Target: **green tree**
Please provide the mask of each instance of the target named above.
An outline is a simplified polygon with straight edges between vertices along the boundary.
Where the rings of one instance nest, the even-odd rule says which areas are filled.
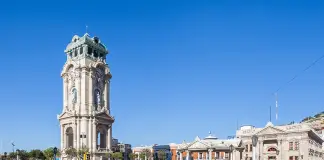
[[[145,159],[150,159],[152,155],[151,151],[149,150],[151,149],[146,149],[148,148],[144,149],[143,149],[141,153],[143,153],[145,158],[143,159],[147,158]]]
[[[45,157],[42,151],[38,149],[33,149],[35,150],[31,150],[28,154],[30,159],[35,160],[41,159],[41,160],[45,159]]]
[[[70,147],[66,149],[65,152],[65,153],[69,159],[71,159],[75,157],[77,157],[77,153],[78,153],[76,149],[71,147]]]
[[[112,157],[113,152],[110,151],[106,153],[105,156],[105,157],[109,159],[109,158],[113,158]]]
[[[78,150],[77,153],[77,158],[79,159],[83,159],[83,156],[84,154],[89,152],[89,149],[87,148],[82,148]]]
[[[145,160],[145,153],[141,152],[139,155],[140,160]]]
[[[15,152],[11,152],[8,154],[8,158],[11,159],[16,159],[17,155],[17,153]]]
[[[137,155],[134,153],[130,153],[128,156],[130,160],[132,160],[136,159]]]
[[[123,158],[123,154],[120,152],[116,152],[112,153],[112,158],[115,160],[122,160]]]
[[[43,151],[43,154],[46,160],[53,160],[54,156],[54,151],[53,153],[54,148],[52,147],[48,148]],[[56,157],[60,157],[61,153],[59,149],[57,149]]]
[[[167,154],[166,156],[166,151],[164,150],[159,150],[157,154],[158,154],[158,160],[166,160]]]

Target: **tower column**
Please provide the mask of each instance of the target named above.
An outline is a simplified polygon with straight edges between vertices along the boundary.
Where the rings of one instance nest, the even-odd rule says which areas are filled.
[[[92,121],[91,117],[88,121],[88,135],[90,136],[87,137],[88,143],[88,147],[90,152],[92,152],[92,147],[94,147],[90,144],[92,144],[92,135],[93,137],[92,132],[92,128],[91,123],[92,125]]]
[[[76,122],[74,122],[73,131],[74,144],[73,147],[76,148],[77,146],[77,138],[78,140],[77,133],[77,126]]]
[[[93,112],[93,95],[94,97],[93,90],[93,79],[94,77],[92,69],[90,67],[89,80],[89,93],[88,98],[89,96],[89,114],[92,114]]]
[[[97,147],[96,148],[97,144],[96,142],[97,138],[96,123],[93,119],[93,127],[92,125],[93,131],[93,140],[92,138],[93,142],[92,140],[93,148],[92,147],[93,151],[96,151]]]
[[[112,147],[112,125],[110,125],[107,131],[107,147],[110,151]]]
[[[104,95],[104,102],[105,102],[104,106],[107,110],[107,112],[109,108],[108,104],[109,106],[108,100],[109,102],[108,88],[108,83],[106,79],[105,81],[105,85],[104,92],[103,97]]]
[[[64,145],[64,136],[65,138],[64,131],[64,127],[61,123],[60,127],[61,129],[61,150],[65,148]]]
[[[76,69],[75,68],[76,76],[77,76],[76,81],[77,83],[76,84],[78,93],[77,96],[77,102],[78,110],[78,114],[82,114],[81,99],[81,92],[84,92],[84,90],[82,90],[81,85],[81,80],[80,76],[81,78],[80,68]]]
[[[81,148],[80,140],[82,139],[80,138],[81,132],[81,119],[79,118],[77,118],[77,125],[78,123],[77,128],[77,147],[78,149]]]
[[[64,104],[63,110],[66,110],[68,105],[68,97],[67,99],[68,93],[68,79],[65,75],[63,78],[63,106]]]

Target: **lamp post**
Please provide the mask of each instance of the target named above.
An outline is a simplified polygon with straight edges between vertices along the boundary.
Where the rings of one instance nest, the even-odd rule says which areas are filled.
[[[258,141],[258,137],[255,135],[253,135],[252,138],[253,152],[253,160],[256,160],[256,146]]]
[[[54,147],[53,150],[54,156],[54,160],[56,160],[57,148],[58,147]]]
[[[233,160],[233,157],[232,159],[233,155],[234,146],[232,144],[229,146],[230,154],[230,160]]]
[[[16,150],[17,156],[17,160],[19,160],[19,156],[20,150],[18,149]]]

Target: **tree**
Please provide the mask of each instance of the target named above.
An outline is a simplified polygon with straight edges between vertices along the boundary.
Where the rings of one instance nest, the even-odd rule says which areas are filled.
[[[45,157],[42,151],[38,149],[33,149],[35,150],[31,150],[28,154],[30,159],[34,160],[41,159],[41,160],[45,159]]]
[[[144,159],[147,158],[145,159],[150,159],[152,155],[151,151],[148,149],[146,148],[142,150],[140,156],[140,157],[142,160],[141,155],[142,153],[144,156],[143,160]]]
[[[77,157],[78,159],[82,159],[83,155],[87,153],[88,151],[89,153],[89,149],[87,148],[82,148],[78,150],[77,153]]]
[[[70,147],[65,150],[65,154],[67,155],[69,159],[72,159],[73,157],[77,157],[77,150],[74,148]]]
[[[113,158],[112,157],[113,152],[111,151],[107,152],[107,154],[106,152],[105,157],[109,159],[109,158]]]
[[[167,154],[165,150],[159,150],[157,154],[158,154],[158,160],[166,160],[167,155],[165,154]]]
[[[115,160],[122,160],[123,158],[123,154],[120,152],[114,152],[116,153],[112,153],[112,158]]]
[[[139,155],[140,160],[145,160],[145,155],[142,151]]]
[[[134,153],[130,153],[128,156],[130,160],[132,160],[136,159],[137,155]]]
[[[43,151],[43,154],[46,160],[53,160],[54,156],[54,151],[53,153],[54,148],[52,147],[48,148]],[[60,157],[61,153],[59,149],[58,148],[56,155],[56,157]]]

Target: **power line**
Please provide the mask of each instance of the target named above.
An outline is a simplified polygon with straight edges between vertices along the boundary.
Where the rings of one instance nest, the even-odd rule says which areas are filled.
[[[290,84],[291,83],[298,77],[303,73],[310,69],[312,67],[318,62],[322,59],[324,58],[324,53],[322,56],[317,59],[309,65],[303,70],[298,74],[296,74],[293,78],[288,81],[283,85],[278,88],[274,93],[275,97],[276,109],[276,120],[278,120],[278,96],[277,98],[278,94],[277,93],[284,87]]]
[[[322,59],[324,58],[324,53],[322,56],[317,59],[309,65],[303,70],[298,74],[296,74],[293,78],[288,81],[283,85],[278,88],[275,92],[276,93],[278,93],[282,88],[286,86],[292,82],[299,76],[303,73],[310,69],[312,67],[318,62]]]

